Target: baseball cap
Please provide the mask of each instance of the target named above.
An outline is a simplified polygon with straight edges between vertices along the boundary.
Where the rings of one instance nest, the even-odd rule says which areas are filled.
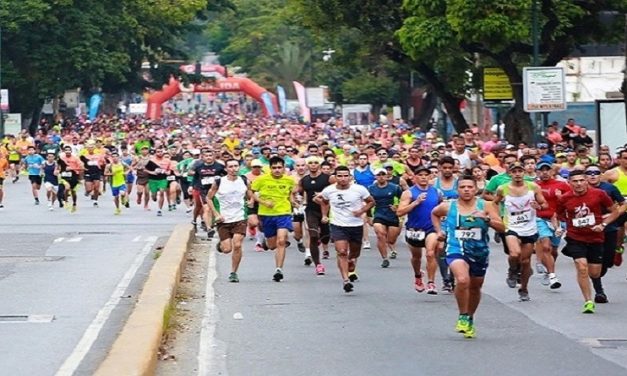
[[[263,166],[262,162],[258,159],[255,159],[251,161],[251,167],[263,167]]]
[[[431,172],[430,168],[424,165],[419,165],[419,166],[414,169],[413,168],[413,173],[416,174],[421,173],[419,172],[425,171],[429,173],[431,173]]]
[[[387,170],[383,168],[379,168],[375,170],[374,173],[375,176],[381,174],[386,174],[387,176]]]
[[[550,168],[548,169],[552,168],[552,165],[549,163],[545,161],[540,161],[542,162],[537,163],[536,168],[536,170],[540,170],[545,167]]]
[[[522,163],[518,161],[511,163],[508,167],[508,171],[512,171],[512,170],[520,168],[520,169],[524,169],[524,167]]]
[[[538,143],[537,146],[537,148],[541,149],[545,149],[548,148],[548,144],[544,143]]]
[[[322,159],[316,156],[310,156],[305,159],[305,160],[307,164],[312,163],[321,163],[322,161]]]

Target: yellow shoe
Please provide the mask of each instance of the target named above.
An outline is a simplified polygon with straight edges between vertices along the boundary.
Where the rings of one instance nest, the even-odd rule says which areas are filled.
[[[117,207],[114,211],[114,215],[119,215],[121,214],[121,210],[118,208]]]
[[[464,333],[464,338],[470,339],[475,338],[476,334],[475,328],[473,324],[470,324],[468,328]]]
[[[471,325],[470,324],[469,317],[466,315],[460,315],[457,321],[456,327],[455,330],[460,333],[465,333],[469,330],[470,330]]]

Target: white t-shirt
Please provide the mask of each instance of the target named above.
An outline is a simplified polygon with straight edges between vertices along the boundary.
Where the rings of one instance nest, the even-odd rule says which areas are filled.
[[[324,199],[330,201],[330,223],[337,226],[348,227],[356,227],[364,224],[363,218],[354,216],[353,211],[359,210],[365,205],[364,200],[371,196],[366,188],[357,184],[352,184],[346,189],[338,189],[336,184],[325,187],[321,194]]]

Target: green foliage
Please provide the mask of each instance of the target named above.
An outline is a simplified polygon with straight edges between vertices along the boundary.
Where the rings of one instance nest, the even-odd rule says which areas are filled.
[[[342,86],[342,92],[345,103],[364,103],[371,104],[378,108],[387,103],[397,103],[398,99],[398,83],[396,83],[390,78],[386,76],[377,76],[367,73],[363,73],[345,81]]]

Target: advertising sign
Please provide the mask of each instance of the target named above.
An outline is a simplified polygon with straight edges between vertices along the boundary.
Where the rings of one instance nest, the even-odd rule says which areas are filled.
[[[566,100],[565,77],[563,67],[525,67],[523,70],[523,94],[524,110],[527,112],[548,112],[563,111],[567,109]]]

